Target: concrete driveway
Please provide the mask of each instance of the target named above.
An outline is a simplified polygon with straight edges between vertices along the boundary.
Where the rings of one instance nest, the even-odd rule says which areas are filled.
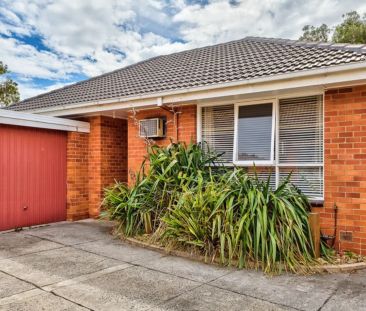
[[[0,233],[0,310],[194,310],[362,310],[366,310],[366,272],[361,271],[353,274],[304,276],[287,275],[269,278],[259,272],[222,268],[175,257],[167,256],[143,248],[133,247],[115,239],[109,234],[111,227],[109,223],[88,220],[71,223],[65,222],[18,232]]]

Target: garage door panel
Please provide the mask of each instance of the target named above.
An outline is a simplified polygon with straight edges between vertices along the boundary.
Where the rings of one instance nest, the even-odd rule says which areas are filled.
[[[65,132],[3,125],[0,130],[0,231],[14,228],[65,220],[66,216],[66,141],[67,137]]]

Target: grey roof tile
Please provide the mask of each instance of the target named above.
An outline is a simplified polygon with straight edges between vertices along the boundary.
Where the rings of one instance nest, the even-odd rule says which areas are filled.
[[[343,64],[361,62],[366,62],[366,45],[358,45],[322,43],[309,43],[284,39],[249,37],[244,39],[152,58],[78,83],[31,98],[22,101],[8,108],[14,110],[28,110],[88,102],[151,94],[237,81],[282,74]]]

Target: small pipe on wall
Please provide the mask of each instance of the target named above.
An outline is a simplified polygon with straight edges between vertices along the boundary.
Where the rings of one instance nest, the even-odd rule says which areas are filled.
[[[158,105],[158,107],[173,114],[173,120],[175,127],[175,138],[176,142],[178,142],[178,138],[179,132],[178,127],[179,129],[179,119],[178,112],[174,110],[174,108],[171,109],[167,107],[164,105]]]

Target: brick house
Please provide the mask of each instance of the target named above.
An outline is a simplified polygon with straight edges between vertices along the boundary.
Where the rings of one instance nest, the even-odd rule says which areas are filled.
[[[157,57],[23,101],[12,106],[11,110],[89,121],[90,133],[69,132],[67,143],[67,219],[72,220],[98,216],[104,188],[117,180],[131,182],[146,152],[145,140],[139,137],[139,120],[163,117],[166,121],[166,138],[155,140],[158,145],[166,145],[171,141],[205,141],[219,152],[224,152],[226,164],[250,167],[255,163],[264,178],[271,172],[274,186],[291,171],[294,183],[310,197],[315,210],[320,213],[323,232],[332,235],[337,212],[336,245],[341,249],[348,249],[366,255],[366,46],[306,43],[288,40],[247,37],[240,40]]]

